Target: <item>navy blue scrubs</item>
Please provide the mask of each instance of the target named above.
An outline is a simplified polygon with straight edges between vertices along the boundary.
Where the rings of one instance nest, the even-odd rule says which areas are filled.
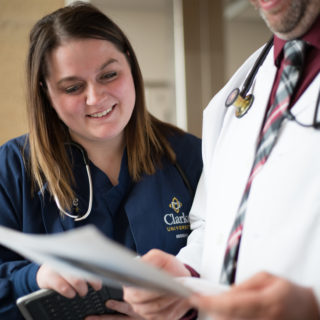
[[[128,171],[127,154],[123,154],[118,185],[113,186],[105,173],[90,162],[93,187],[93,202],[91,214],[84,221],[75,221],[71,218],[60,215],[58,208],[46,189],[43,197],[40,192],[31,195],[31,182],[23,160],[24,147],[27,136],[23,136],[8,142],[0,148],[0,224],[27,233],[56,233],[89,224],[93,224],[109,237],[142,255],[153,248],[158,248],[175,255],[185,245],[190,229],[188,216],[193,197],[177,168],[165,158],[154,175],[146,175],[137,183],[133,183]],[[15,305],[16,298],[37,290],[36,275],[39,266],[26,260],[14,252],[0,246],[0,319],[22,319]],[[188,180],[194,192],[202,170],[201,147],[201,140],[189,134],[171,136],[169,140],[176,154],[178,163]],[[77,198],[73,201],[72,214],[84,213],[87,211],[89,195],[88,179],[82,155],[77,148],[71,147],[71,155],[76,183],[75,191]]]

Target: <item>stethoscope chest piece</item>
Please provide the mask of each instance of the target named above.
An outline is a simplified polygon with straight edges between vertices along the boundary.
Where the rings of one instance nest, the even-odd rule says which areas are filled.
[[[247,95],[244,99],[241,95],[239,88],[235,88],[235,89],[231,91],[226,100],[225,105],[226,107],[230,107],[232,104],[235,108],[235,114],[237,118],[240,118],[245,115],[252,105],[254,98],[252,94]]]

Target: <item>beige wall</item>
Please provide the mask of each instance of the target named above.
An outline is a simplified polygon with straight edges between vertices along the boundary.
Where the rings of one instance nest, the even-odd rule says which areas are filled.
[[[188,131],[200,137],[202,136],[202,116],[203,110],[216,92],[222,87],[224,78],[224,40],[223,17],[223,7],[221,1],[203,0],[183,0],[184,35],[185,53],[186,83],[186,97],[187,103]]]
[[[188,131],[201,137],[202,123],[202,112],[211,98],[223,85],[246,58],[269,38],[270,33],[262,21],[249,5],[233,19],[223,21],[222,12],[222,0],[217,1],[207,0],[183,0],[185,55],[186,95]],[[161,118],[163,113],[166,121],[175,121],[174,111],[174,96],[173,71],[173,55],[171,47],[167,48],[172,41],[172,14],[168,9],[171,0],[136,0],[141,6],[133,5],[133,0],[122,0],[124,10],[118,11],[120,0],[91,0],[95,5],[106,6],[107,14],[115,15],[116,20],[128,35],[136,49],[146,82],[147,92],[150,102],[152,112]],[[0,95],[1,99],[0,116],[0,144],[27,131],[24,94],[25,94],[24,76],[28,34],[34,22],[47,13],[64,5],[65,0],[0,0],[0,39],[1,43],[0,58]],[[154,40],[146,40],[150,33]],[[137,25],[126,25],[127,20]],[[149,52],[152,59],[148,59]]]
[[[24,99],[25,90],[24,75],[28,41],[28,33],[35,22],[44,15],[64,5],[64,0],[0,0],[0,41],[1,45],[0,54],[0,128],[0,145],[10,139],[27,131],[25,106],[25,97]]]
[[[225,34],[226,70],[226,80],[228,80],[244,61],[257,49],[269,40],[271,33],[261,18],[258,15],[255,17],[243,19],[241,16],[230,21],[225,21]],[[252,9],[248,6],[248,10]]]

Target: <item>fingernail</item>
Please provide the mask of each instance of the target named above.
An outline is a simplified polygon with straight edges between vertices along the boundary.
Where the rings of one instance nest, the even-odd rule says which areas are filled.
[[[67,297],[69,298],[73,298],[77,295],[76,294],[74,291],[70,290],[69,292],[68,290]]]
[[[114,303],[112,300],[108,300],[106,303],[106,306],[110,308],[114,307],[115,304]]]
[[[72,288],[68,287],[65,287],[60,290],[64,293],[62,294],[68,298],[74,298],[76,294],[76,293]]]

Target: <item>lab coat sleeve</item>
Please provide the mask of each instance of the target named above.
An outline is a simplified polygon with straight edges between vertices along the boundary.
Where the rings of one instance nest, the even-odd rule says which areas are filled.
[[[320,287],[313,287],[313,291],[318,305],[318,309],[320,310]]]
[[[181,249],[177,256],[182,262],[190,266],[200,274],[202,259],[202,255],[204,243],[204,238],[206,222],[206,214],[210,214],[207,209],[207,204],[210,199],[210,177],[207,171],[210,171],[211,159],[214,151],[214,147],[218,139],[226,111],[226,107],[218,105],[214,102],[220,99],[219,97],[224,94],[225,89],[222,89],[210,102],[204,113],[203,122],[202,159],[203,157],[203,171],[198,184],[193,204],[189,214],[191,231],[187,241],[187,245]]]
[[[202,174],[199,181],[194,200],[191,210],[189,214],[191,232],[189,236],[187,241],[187,245],[178,252],[177,258],[183,262],[191,267],[199,273],[202,253],[204,231],[205,225],[205,218],[204,214],[206,211],[203,205],[205,197],[205,192],[206,188],[204,187],[203,174]]]
[[[206,172],[208,168],[208,162],[210,158],[206,142],[202,139],[202,147],[203,169],[196,191],[193,203],[189,215],[191,232],[188,238],[186,246],[179,251],[177,258],[194,269],[200,275],[202,256],[204,241],[205,228],[206,224],[207,204],[210,190],[207,179],[208,176]],[[206,130],[209,121],[204,116],[203,123],[203,137]],[[216,109],[221,113],[220,117],[223,117],[226,108]],[[218,129],[217,134],[218,136]]]

